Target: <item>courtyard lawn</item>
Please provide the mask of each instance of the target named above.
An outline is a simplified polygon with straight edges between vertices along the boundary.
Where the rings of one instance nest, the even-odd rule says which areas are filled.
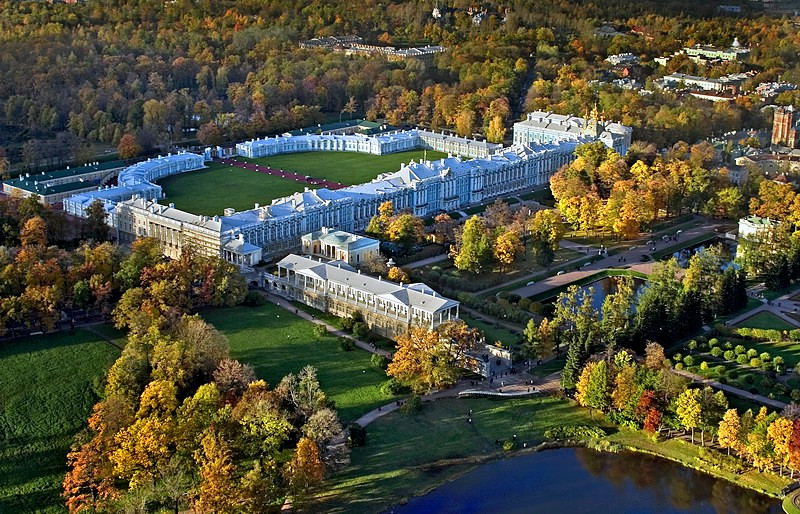
[[[294,172],[300,175],[306,175],[348,185],[359,184],[370,181],[382,173],[398,171],[402,164],[407,164],[412,160],[419,162],[425,160],[437,160],[448,155],[439,151],[417,149],[379,156],[352,152],[308,152],[292,154],[284,154],[255,159],[237,158],[243,161],[252,162],[272,168]]]
[[[799,327],[794,326],[775,315],[766,311],[762,311],[749,318],[746,319],[736,324],[737,327],[744,328],[770,329],[779,330],[791,330]]]
[[[323,389],[336,403],[337,411],[344,422],[352,421],[369,411],[391,401],[392,397],[381,393],[379,388],[387,379],[384,372],[371,366],[369,353],[359,349],[348,352],[340,350],[336,337],[317,338],[312,331],[313,324],[273,304],[269,303],[258,307],[240,307],[212,310],[203,313],[203,318],[226,335],[230,342],[232,357],[253,366],[258,377],[266,380],[270,387],[274,387],[286,374],[299,372],[306,365],[317,367],[319,380]]]
[[[394,412],[378,419],[367,427],[367,446],[352,449],[351,465],[341,473],[333,476],[311,510],[316,512],[349,513],[381,512],[405,498],[423,493],[459,473],[467,470],[482,458],[500,457],[503,452],[495,440],[509,440],[516,433],[518,443],[526,442],[530,445],[542,442],[545,429],[565,425],[595,425],[587,411],[576,407],[566,401],[549,398],[526,399],[498,401],[486,399],[441,399],[424,405],[420,413],[410,415]],[[473,410],[472,423],[467,423],[469,409]]]
[[[0,513],[60,513],[66,511],[60,497],[62,480],[66,471],[66,458],[74,434],[83,428],[97,399],[96,389],[101,387],[107,369],[119,355],[119,350],[93,333],[83,330],[20,339],[0,345]]]
[[[268,206],[272,200],[301,191],[306,187],[315,188],[315,186],[236,167],[211,164],[208,169],[199,170],[171,176],[158,181],[162,188],[166,197],[161,204],[174,203],[176,208],[195,214],[214,215],[222,215],[224,209],[230,207],[239,211],[253,208],[255,203]]]
[[[461,312],[458,316],[469,326],[481,330],[484,334],[486,338],[486,342],[492,344],[498,341],[502,342],[504,346],[511,347],[517,346],[521,335],[503,327],[498,327],[492,324],[482,320],[478,320]]]

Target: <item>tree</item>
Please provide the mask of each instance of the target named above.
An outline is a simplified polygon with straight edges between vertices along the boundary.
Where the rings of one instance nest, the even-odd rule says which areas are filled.
[[[793,421],[786,418],[778,417],[768,427],[768,435],[773,444],[776,459],[780,466],[781,474],[785,466],[789,465],[790,461],[790,442],[792,437],[793,427]]]
[[[386,373],[419,393],[451,385],[460,377],[461,369],[468,366],[468,353],[477,350],[480,336],[477,330],[470,329],[463,321],[445,323],[433,330],[422,327],[414,327],[397,339],[398,349]]]
[[[295,501],[301,503],[304,499],[310,488],[321,483],[324,477],[325,468],[320,456],[319,449],[315,442],[303,436],[298,443],[292,459],[287,465],[286,469],[286,473],[290,488],[295,498]]]
[[[512,265],[516,259],[518,255],[522,250],[522,246],[518,235],[514,232],[509,230],[501,233],[494,242],[494,257],[500,264],[502,268]]]
[[[86,218],[84,222],[84,226],[86,231],[86,235],[91,239],[97,241],[104,241],[108,238],[109,228],[107,222],[107,214],[104,203],[100,199],[96,199],[86,208]]]
[[[199,142],[204,145],[211,146],[219,146],[224,140],[224,135],[222,129],[214,121],[203,124],[198,130],[197,135]]]
[[[686,429],[691,430],[691,438],[693,444],[694,442],[694,429],[700,426],[702,413],[702,406],[700,401],[701,397],[701,390],[697,389],[687,389],[676,399],[675,411],[682,426]]]
[[[424,225],[421,219],[411,214],[406,213],[391,218],[386,229],[386,234],[391,241],[396,242],[408,249],[422,240],[424,236]]]
[[[719,425],[718,435],[717,439],[720,446],[726,449],[729,456],[732,448],[737,451],[741,451],[741,421],[737,409],[728,409],[725,413]]]
[[[561,220],[561,215],[557,210],[551,209],[543,209],[536,212],[529,222],[528,229],[533,240],[547,246],[554,251],[558,249],[559,244],[566,232],[564,225]]]
[[[247,389],[248,385],[256,380],[255,373],[253,367],[248,364],[243,364],[237,360],[229,359],[222,359],[213,374],[214,381],[223,397],[227,396],[240,397]]]
[[[441,244],[448,242],[452,242],[454,239],[454,235],[455,221],[446,213],[440,213],[434,219],[434,234],[437,242]]]
[[[212,430],[207,432],[201,441],[201,448],[194,457],[197,462],[200,480],[198,487],[198,495],[197,506],[202,511],[221,513],[233,513],[241,503],[240,492],[237,487],[236,468],[233,462],[232,452],[227,442]]]
[[[609,351],[612,355],[616,345],[628,339],[632,328],[633,318],[633,306],[635,299],[634,283],[632,277],[615,277],[616,291],[606,296],[601,307],[602,316],[601,325],[604,336],[603,338]]]
[[[25,222],[20,232],[20,239],[22,247],[44,247],[47,243],[47,229],[45,221],[40,216],[34,216]]]
[[[523,333],[525,340],[523,344],[523,348],[526,358],[542,360],[546,359],[553,355],[555,344],[554,336],[550,327],[550,321],[545,317],[538,326],[533,319],[529,320]]]
[[[143,150],[139,144],[135,136],[131,134],[125,134],[121,138],[117,148],[119,155],[121,159],[130,159],[141,154]]]
[[[387,278],[392,281],[397,282],[406,283],[406,284],[410,282],[409,274],[399,267],[395,266],[388,270]]]
[[[611,396],[611,402],[613,407],[619,411],[632,411],[638,399],[638,385],[636,382],[636,365],[629,364],[622,367],[618,370],[614,379],[614,385]]]
[[[609,387],[609,372],[607,363],[604,360],[596,362],[588,362],[584,368],[576,385],[577,392],[576,399],[580,405],[605,412],[611,406],[611,397]]]
[[[461,246],[454,260],[455,266],[460,270],[476,273],[484,271],[491,261],[492,255],[492,251],[489,240],[485,230],[483,221],[479,216],[474,216],[465,223],[462,235]]]
[[[768,434],[768,428],[777,415],[767,413],[766,407],[762,407],[753,422],[752,429],[746,432],[746,441],[744,452],[756,468],[764,470],[773,463],[774,457],[774,448],[773,443]]]

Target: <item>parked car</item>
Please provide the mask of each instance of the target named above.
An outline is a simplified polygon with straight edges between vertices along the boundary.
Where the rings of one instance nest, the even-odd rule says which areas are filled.
[[[559,271],[558,271],[556,275],[559,276],[564,274],[566,272],[563,270]]]

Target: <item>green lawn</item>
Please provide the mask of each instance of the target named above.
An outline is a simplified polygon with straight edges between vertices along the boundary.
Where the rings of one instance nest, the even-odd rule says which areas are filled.
[[[503,452],[494,441],[510,439],[516,434],[518,443],[526,442],[530,445],[542,442],[544,430],[556,426],[594,424],[590,419],[588,411],[577,408],[565,401],[548,398],[497,401],[486,399],[442,399],[424,405],[422,413],[407,415],[396,412],[380,418],[367,427],[367,446],[353,449],[351,466],[331,478],[317,505],[312,510],[316,512],[343,513],[381,512],[405,498],[422,493],[472,466],[471,457],[499,456]],[[468,409],[473,409],[472,424],[467,423]],[[464,459],[454,463],[449,459]]]
[[[762,311],[751,317],[746,319],[741,322],[736,324],[737,327],[748,328],[783,330],[790,330],[798,328],[769,312]]]
[[[226,167],[220,164],[211,164],[208,169],[189,172],[164,178],[158,182],[162,187],[166,197],[161,204],[174,203],[177,208],[194,214],[215,215],[222,215],[224,209],[230,207],[239,211],[253,208],[256,202],[266,206],[274,199],[286,196],[302,190],[306,187],[315,188],[316,186],[266,174],[231,166]]]
[[[241,160],[288,171],[349,185],[359,184],[370,181],[382,173],[398,171],[403,163],[407,164],[412,160],[419,162],[425,159],[434,160],[447,157],[445,153],[429,150],[425,151],[420,149],[401,152],[379,156],[352,152],[308,152],[292,154],[285,154],[255,159],[239,158]]]
[[[369,411],[391,401],[392,397],[382,394],[378,387],[387,380],[384,372],[371,366],[369,353],[358,349],[347,353],[339,349],[336,338],[332,337],[317,339],[312,332],[312,323],[298,317],[273,304],[267,304],[257,307],[240,307],[213,310],[203,313],[204,318],[227,336],[230,342],[232,357],[253,366],[257,375],[273,387],[289,372],[296,373],[309,364],[317,368],[319,380],[324,391],[335,400],[340,417],[345,422],[354,420]]]
[[[498,341],[502,342],[505,346],[509,346],[513,347],[517,346],[520,338],[520,334],[503,327],[498,327],[493,324],[477,320],[462,312],[459,316],[468,326],[479,329],[485,334],[486,340],[490,344]]]
[[[72,436],[83,427],[97,398],[95,388],[101,384],[106,370],[119,355],[119,351],[96,335],[83,329],[70,332],[22,339],[0,345],[0,513],[42,512],[48,513],[65,512],[60,496],[62,480],[66,471],[66,456],[72,442]]]

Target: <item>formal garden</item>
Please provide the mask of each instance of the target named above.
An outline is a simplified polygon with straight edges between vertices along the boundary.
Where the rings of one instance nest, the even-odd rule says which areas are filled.
[[[773,315],[763,312],[741,323],[747,325],[732,328],[716,327],[716,336],[709,339],[701,337],[687,341],[681,350],[671,356],[675,369],[688,371],[749,392],[787,403],[800,401],[800,376],[797,368],[800,363],[800,330],[783,323],[777,328],[761,328],[765,324],[775,327],[774,320],[768,320],[767,315],[785,323]]]

